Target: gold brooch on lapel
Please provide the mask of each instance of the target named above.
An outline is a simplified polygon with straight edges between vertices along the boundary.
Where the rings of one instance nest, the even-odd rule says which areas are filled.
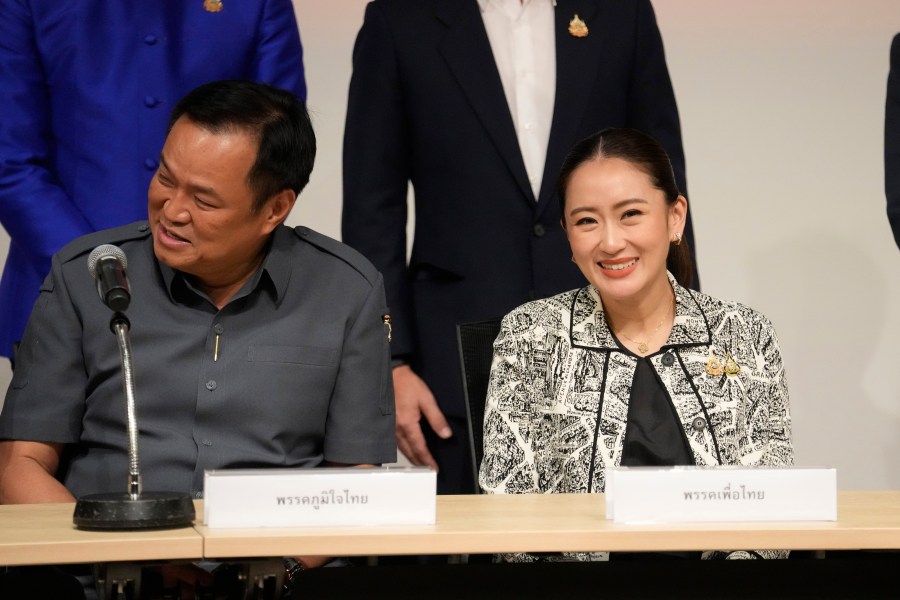
[[[223,10],[223,4],[221,0],[204,0],[203,6],[206,11],[215,13]]]
[[[568,28],[569,34],[577,38],[583,38],[589,35],[589,30],[585,22],[579,18],[579,17],[576,13],[569,23]]]
[[[707,373],[712,376],[717,376],[722,375],[724,371],[721,362],[713,355],[711,347],[709,353],[709,359],[706,364],[705,368]]]
[[[724,371],[726,375],[731,376],[737,376],[740,372],[740,367],[733,358],[729,351],[726,355],[726,359],[724,367]]]

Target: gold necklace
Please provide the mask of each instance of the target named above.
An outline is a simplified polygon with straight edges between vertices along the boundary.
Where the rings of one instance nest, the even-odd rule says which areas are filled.
[[[648,344],[653,338],[659,330],[663,324],[663,320],[660,321],[652,333],[648,336],[647,340],[642,342],[634,339],[627,335],[622,332],[620,332],[623,337],[636,344],[638,348],[639,353],[644,354],[648,352],[649,348]]]

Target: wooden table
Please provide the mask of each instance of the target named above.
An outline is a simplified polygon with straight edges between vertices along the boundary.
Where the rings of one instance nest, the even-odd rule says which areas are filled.
[[[203,537],[192,527],[169,530],[106,532],[78,530],[73,524],[74,503],[60,504],[12,505],[0,506],[0,566],[57,564],[178,559],[200,559],[203,554]]]
[[[605,519],[605,504],[602,494],[463,496],[438,496],[436,524],[431,526],[262,529],[210,529],[201,525],[195,527],[204,538],[204,554],[208,559],[271,555],[320,554],[338,556],[375,555],[496,553],[500,552],[617,551],[653,551],[731,549],[853,550],[860,549],[900,549],[900,492],[838,492],[838,522],[703,523],[633,525],[619,524]]]
[[[73,504],[0,506],[0,565],[56,564],[88,562],[241,558],[308,554],[341,555],[468,554],[527,551],[538,552],[602,550],[617,551],[649,551],[724,549],[792,549],[799,550],[900,549],[900,492],[839,492],[837,522],[733,523],[626,525],[605,520],[603,495],[463,496],[438,496],[435,525],[415,526],[242,529],[211,529],[199,524],[191,528],[158,531],[98,532],[77,530],[72,523]],[[203,515],[202,504],[197,503],[197,515]]]

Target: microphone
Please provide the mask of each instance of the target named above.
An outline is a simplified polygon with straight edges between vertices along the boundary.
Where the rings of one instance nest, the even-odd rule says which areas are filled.
[[[130,289],[125,269],[127,265],[127,259],[125,253],[116,245],[105,244],[95,248],[88,257],[88,268],[90,273],[96,281],[98,292],[102,301],[111,309],[118,312],[124,311],[128,308],[130,301]]]

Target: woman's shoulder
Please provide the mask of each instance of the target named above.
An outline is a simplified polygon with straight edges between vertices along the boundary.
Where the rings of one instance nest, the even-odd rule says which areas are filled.
[[[552,296],[527,302],[515,308],[504,317],[504,321],[520,318],[524,315],[542,315],[549,312],[558,314],[567,313],[571,311],[573,301],[577,294],[585,288],[579,288],[571,290]]]
[[[773,329],[771,321],[761,312],[741,302],[715,297],[699,291],[692,290],[688,292],[701,310],[713,331],[717,330],[726,321],[733,321],[738,327],[742,324],[746,327],[752,329]]]
[[[501,330],[513,335],[530,337],[530,332],[537,332],[542,334],[553,331],[559,332],[567,331],[571,320],[570,316],[575,299],[584,288],[567,291],[547,298],[530,301],[517,307],[504,316],[501,325]]]

